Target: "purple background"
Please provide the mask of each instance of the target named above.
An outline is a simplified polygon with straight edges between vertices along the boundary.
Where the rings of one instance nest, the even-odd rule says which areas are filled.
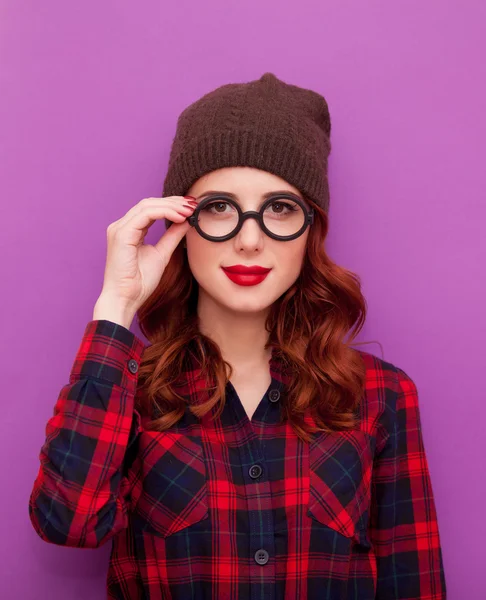
[[[102,285],[106,252],[106,227],[144,197],[160,196],[177,117],[184,107],[220,84],[253,80],[270,70],[286,82],[315,89],[327,98],[331,111],[333,147],[329,162],[331,194],[329,252],[334,261],[360,274],[370,313],[359,341],[380,340],[363,348],[402,367],[418,385],[424,436],[438,512],[450,600],[484,599],[485,526],[484,512],[486,435],[485,430],[485,191],[486,98],[484,73],[486,4],[481,0],[293,2],[251,0],[234,6],[225,0],[206,2],[46,1],[4,0],[0,5],[1,202],[2,298],[2,464],[0,586],[2,600],[104,599],[109,546],[90,551],[58,547],[39,540],[29,522],[27,504],[35,476],[46,423],[62,386],[67,383],[72,362]],[[162,223],[154,224],[147,239],[153,243],[163,231]]]

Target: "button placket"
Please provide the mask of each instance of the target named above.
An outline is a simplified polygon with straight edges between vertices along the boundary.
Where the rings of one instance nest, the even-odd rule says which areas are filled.
[[[261,570],[259,566],[266,565],[265,576],[269,581],[276,576],[276,562],[269,560],[270,555],[275,555],[274,517],[272,507],[270,475],[265,460],[264,443],[257,433],[258,429],[245,416],[245,412],[234,386],[229,382],[230,401],[227,406],[233,406],[233,412],[232,416],[241,442],[238,447],[241,463],[245,466],[243,472],[245,491],[247,501],[249,558],[253,557],[253,567],[250,567],[250,585],[261,583]],[[278,388],[278,383],[274,383],[262,399],[257,410],[261,409],[262,421],[267,420],[266,405],[270,397],[270,390]],[[230,402],[233,397],[235,402]]]

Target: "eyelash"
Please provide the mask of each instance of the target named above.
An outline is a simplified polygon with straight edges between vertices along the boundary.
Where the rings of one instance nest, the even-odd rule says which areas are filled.
[[[284,201],[275,200],[267,206],[271,206],[274,204],[279,204],[285,206],[290,211],[294,211],[299,210],[295,206],[288,203]],[[201,209],[203,211],[210,210],[208,209],[217,204],[223,204],[227,205],[231,204],[223,200],[216,200],[214,201],[209,203]]]

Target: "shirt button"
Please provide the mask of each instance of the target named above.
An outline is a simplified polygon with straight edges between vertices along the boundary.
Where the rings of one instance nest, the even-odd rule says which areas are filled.
[[[280,397],[280,393],[279,390],[275,389],[272,389],[269,394],[269,398],[271,402],[276,402],[278,401]]]
[[[249,474],[251,478],[257,478],[261,475],[262,471],[262,467],[259,465],[252,465],[249,470]]]
[[[130,371],[130,372],[134,374],[138,372],[138,364],[136,360],[132,359],[131,358],[128,362],[128,367]]]
[[[268,561],[269,559],[269,555],[267,551],[263,549],[259,549],[255,554],[254,557],[256,562],[261,565],[265,565]]]

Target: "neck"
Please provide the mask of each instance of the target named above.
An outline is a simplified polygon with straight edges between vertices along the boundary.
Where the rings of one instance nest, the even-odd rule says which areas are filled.
[[[259,312],[236,312],[219,304],[213,299],[204,294],[200,293],[198,303],[198,311],[199,327],[201,332],[218,344],[224,359],[236,368],[244,370],[253,366],[266,365],[271,355],[271,348],[265,349],[265,344],[268,340],[268,333],[265,329],[265,323],[269,308]]]

